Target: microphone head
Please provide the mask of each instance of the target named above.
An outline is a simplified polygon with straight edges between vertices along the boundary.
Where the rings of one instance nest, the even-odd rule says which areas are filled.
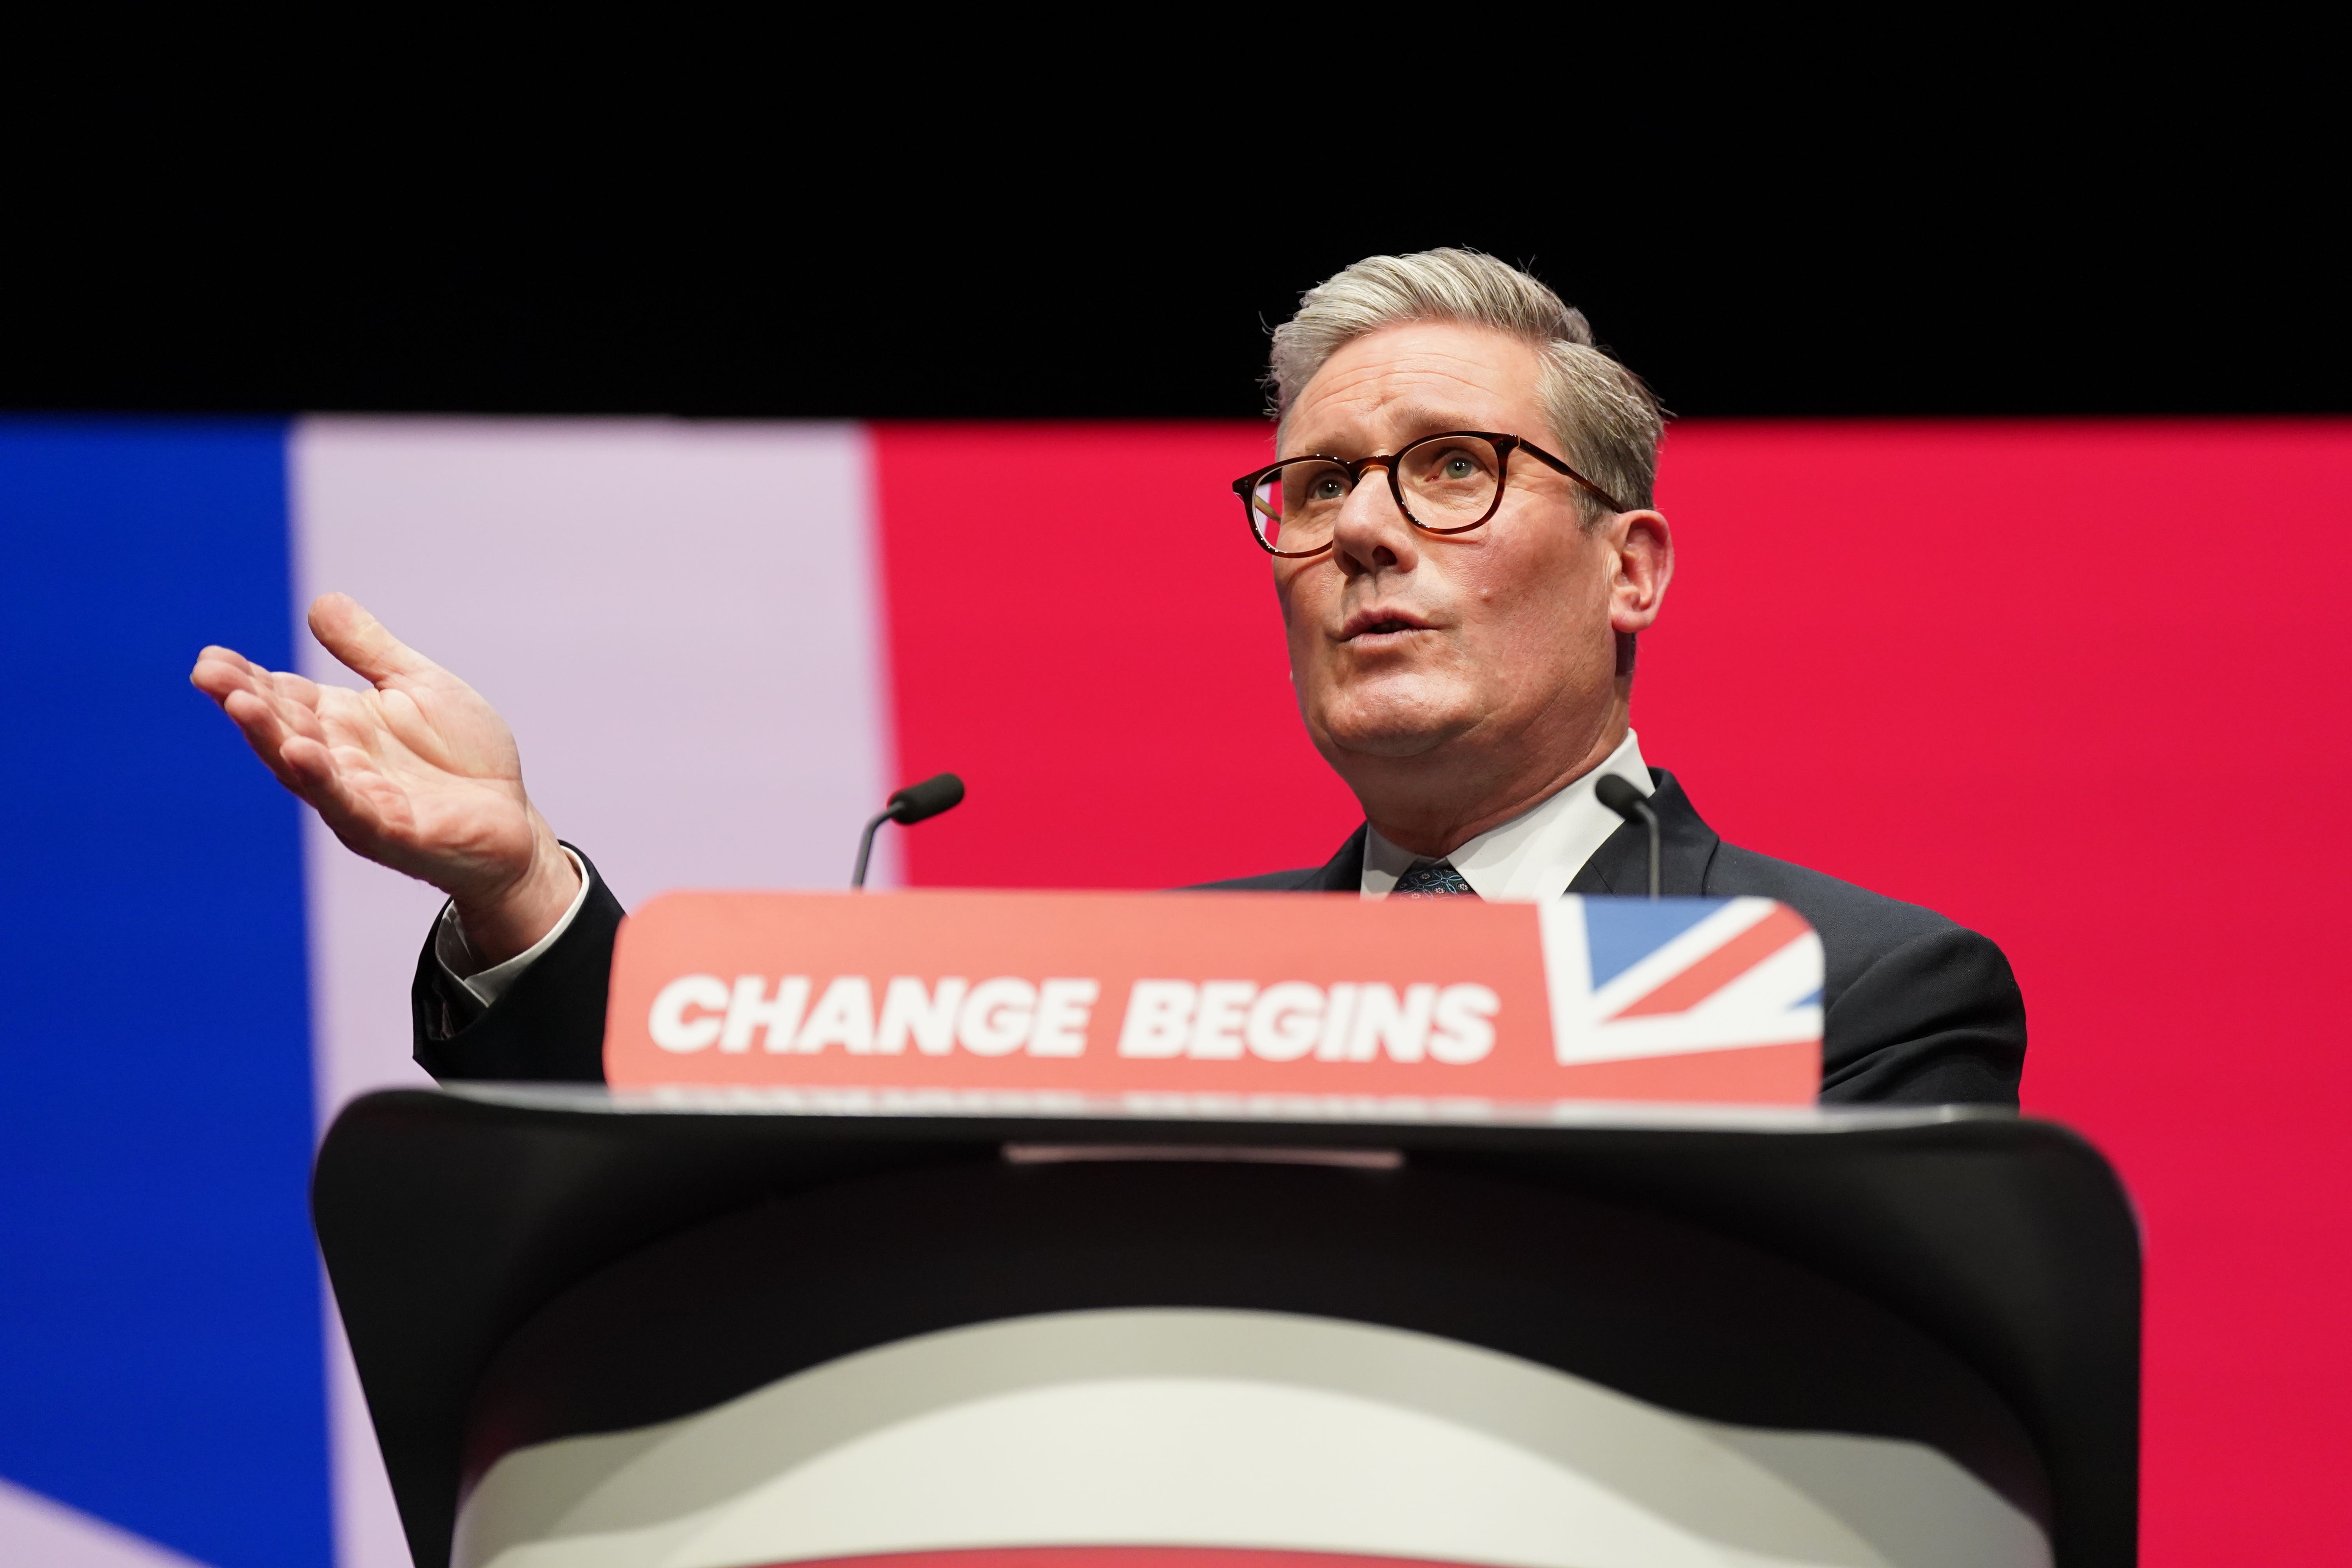
[[[1628,821],[1635,820],[1640,807],[1646,804],[1644,797],[1632,784],[1617,774],[1608,774],[1598,780],[1595,788],[1595,795],[1600,803]]]
[[[911,825],[943,813],[962,802],[966,792],[963,781],[953,773],[944,773],[905,787],[890,796],[887,804],[894,819],[903,825]]]

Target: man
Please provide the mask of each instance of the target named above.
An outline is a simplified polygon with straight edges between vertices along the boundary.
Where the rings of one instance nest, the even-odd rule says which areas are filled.
[[[2005,960],[1992,942],[1930,912],[1722,843],[1669,773],[1647,768],[1629,721],[1636,639],[1657,617],[1674,568],[1671,529],[1651,502],[1662,416],[1639,379],[1594,347],[1585,319],[1529,276],[1475,252],[1444,250],[1361,261],[1309,292],[1273,342],[1280,461],[1234,485],[1273,570],[1301,713],[1316,746],[1362,802],[1367,821],[1324,867],[1246,879],[1220,887],[1528,900],[1645,889],[1647,839],[1596,799],[1598,782],[1612,774],[1647,796],[1662,825],[1664,891],[1670,895],[1765,895],[1794,905],[1822,934],[1826,961],[1824,1100],[2014,1102],[2025,1043],[2022,1003]],[[330,594],[311,607],[313,632],[374,690],[329,689],[208,647],[192,679],[223,706],[266,763],[357,853],[434,884],[450,896],[421,957],[413,994],[417,1059],[439,1078],[598,1079],[610,954],[622,910],[583,856],[562,845],[529,802],[508,728],[469,687],[402,644],[349,598]]]

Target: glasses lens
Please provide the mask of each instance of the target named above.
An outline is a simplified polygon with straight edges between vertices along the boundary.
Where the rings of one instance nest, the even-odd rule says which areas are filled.
[[[1252,519],[1261,539],[1272,549],[1287,554],[1310,552],[1330,542],[1336,519],[1350,488],[1345,469],[1326,460],[1310,458],[1286,463],[1260,477],[1251,494]]]
[[[1410,514],[1423,528],[1436,530],[1470,527],[1484,520],[1494,508],[1503,469],[1500,457],[1492,444],[1480,437],[1449,434],[1412,446],[1399,456],[1397,472]]]

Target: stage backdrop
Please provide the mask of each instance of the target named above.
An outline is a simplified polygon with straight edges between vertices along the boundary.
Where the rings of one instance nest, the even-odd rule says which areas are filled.
[[[325,419],[252,423],[0,424],[1,639],[12,674],[5,910],[14,1001],[0,1047],[0,1562],[386,1565],[404,1562],[373,1447],[323,1302],[302,1199],[315,1131],[354,1092],[424,1079],[406,1061],[406,980],[437,898],[346,855],[273,785],[184,676],[205,640],[333,679],[299,624],[310,595],[341,588],[480,688],[515,723],[535,798],[632,901],[667,887],[839,886],[861,817],[897,783],[952,767],[971,784],[964,808],[887,843],[878,879],[924,885],[1152,887],[1321,861],[1357,819],[1297,726],[1267,576],[1225,483],[1267,453],[1260,426],[853,426]],[[2326,1563],[2341,1544],[2334,1489],[2351,1458],[2352,1174],[2338,1151],[2352,1098],[2326,885],[2346,856],[2352,424],[1698,424],[1675,428],[1661,488],[1682,552],[1664,622],[1643,639],[1634,712],[1644,747],[1727,837],[1945,910],[2003,943],[2032,1016],[2026,1107],[2080,1127],[2118,1161],[2143,1214],[2149,1256],[2147,1562]]]

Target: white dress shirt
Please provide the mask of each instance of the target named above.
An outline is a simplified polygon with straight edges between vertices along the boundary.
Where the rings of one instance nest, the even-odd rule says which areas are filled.
[[[456,912],[453,900],[446,902],[436,922],[434,942],[435,957],[446,972],[486,1007],[495,1003],[520,974],[562,936],[584,905],[589,885],[588,869],[576,853],[565,847],[579,877],[580,886],[567,910],[551,929],[529,949],[496,965],[485,967],[472,949]]]
[[[1522,815],[1469,840],[1445,858],[1480,897],[1492,901],[1537,901],[1560,898],[1591,854],[1616,830],[1622,819],[1597,800],[1594,789],[1603,773],[1621,775],[1646,796],[1654,791],[1633,731],[1628,735],[1601,764]],[[436,926],[433,951],[446,973],[488,1007],[571,926],[584,903],[588,888],[587,869],[568,847],[582,885],[562,919],[530,948],[499,964],[484,967],[467,942],[452,902],[444,905]],[[1366,899],[1382,899],[1420,858],[1393,845],[1368,825],[1361,890]]]
[[[1444,858],[1481,898],[1492,901],[1544,901],[1561,898],[1591,856],[1615,832],[1623,820],[1596,798],[1597,783],[1605,774],[1620,775],[1646,797],[1655,789],[1631,730],[1604,762],[1528,811],[1471,839]],[[1408,869],[1423,858],[1397,847],[1368,826],[1361,889],[1366,899],[1385,898]]]

